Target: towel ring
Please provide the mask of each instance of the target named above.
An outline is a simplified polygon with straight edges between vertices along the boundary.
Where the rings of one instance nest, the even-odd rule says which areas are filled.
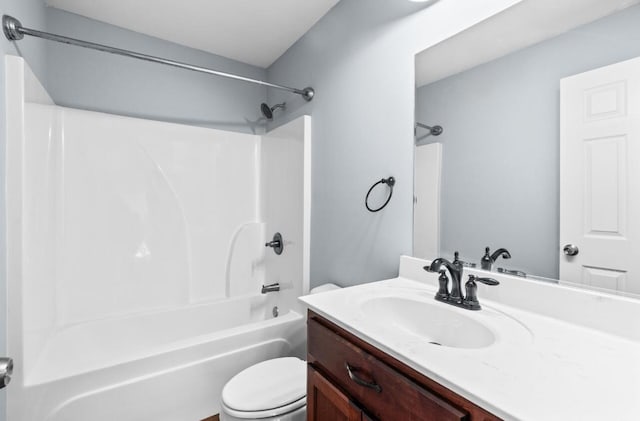
[[[374,213],[379,211],[386,207],[391,199],[393,192],[393,188],[395,184],[395,177],[390,177],[384,180],[384,178],[377,182],[373,184],[367,193],[365,200],[365,205],[368,211]],[[387,184],[390,189],[389,195],[383,205],[376,209],[371,208],[368,203],[369,196],[375,187],[380,184]]]

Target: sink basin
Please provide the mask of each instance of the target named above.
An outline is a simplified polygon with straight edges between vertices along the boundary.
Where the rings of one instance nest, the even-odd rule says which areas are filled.
[[[482,348],[492,345],[496,340],[494,333],[482,323],[469,316],[461,314],[459,309],[433,301],[416,300],[410,298],[386,296],[371,298],[361,303],[361,309],[369,320],[379,325],[403,332],[418,337],[436,346],[459,348]]]

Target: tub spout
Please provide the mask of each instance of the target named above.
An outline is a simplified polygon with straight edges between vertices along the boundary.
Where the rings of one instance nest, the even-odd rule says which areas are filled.
[[[262,294],[266,294],[270,292],[276,292],[280,291],[280,284],[278,283],[272,283],[274,284],[264,285],[262,287],[261,292]]]

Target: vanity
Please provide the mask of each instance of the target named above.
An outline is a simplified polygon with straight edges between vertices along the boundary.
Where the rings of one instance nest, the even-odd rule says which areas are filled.
[[[635,300],[613,295],[492,273],[501,285],[491,287],[479,286],[478,295],[482,310],[471,311],[434,300],[439,277],[422,269],[430,261],[402,256],[400,264],[400,276],[396,278],[300,298],[308,307],[308,420],[579,420],[633,420],[640,412],[640,360],[640,326],[633,322],[640,314],[640,304]],[[484,276],[487,272],[465,268],[465,275]]]
[[[499,418],[491,414],[367,342],[350,333],[310,310],[308,316],[308,385],[307,404],[309,421],[334,420],[412,420],[422,419],[445,420],[498,420]]]

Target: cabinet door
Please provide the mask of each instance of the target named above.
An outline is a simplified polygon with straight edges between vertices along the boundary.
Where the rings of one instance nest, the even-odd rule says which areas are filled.
[[[353,404],[346,395],[345,395],[314,369],[308,365],[308,383],[307,406],[307,421],[362,421],[362,414],[360,409]]]
[[[352,342],[339,335],[334,331],[314,320],[309,320],[308,325],[308,359],[333,379],[333,383],[343,390],[367,412],[377,419],[384,421],[418,420],[423,421],[469,421],[470,417],[467,410],[451,404],[446,397],[418,384]]]

